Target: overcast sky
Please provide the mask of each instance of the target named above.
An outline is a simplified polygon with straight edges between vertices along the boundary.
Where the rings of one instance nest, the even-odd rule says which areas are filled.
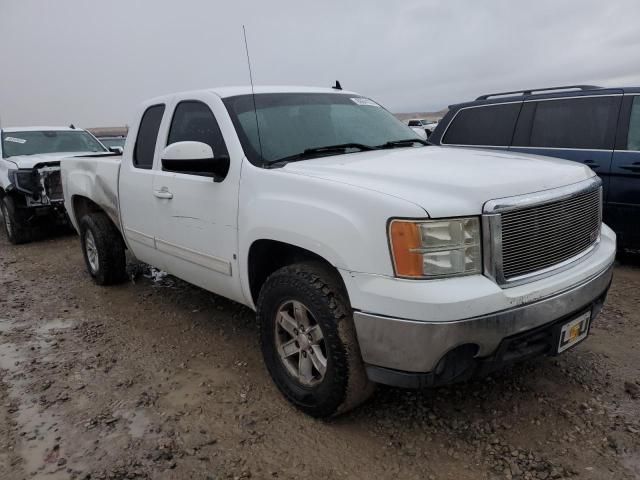
[[[88,127],[128,124],[137,103],[147,98],[174,91],[228,85],[249,84],[241,25],[246,24],[255,84],[330,86],[338,78],[344,87],[372,97],[394,112],[431,111],[492,91],[575,83],[591,83],[607,85],[640,85],[640,0],[517,1],[513,0],[407,0],[235,1],[196,0],[0,0],[0,115],[3,125],[75,124]]]

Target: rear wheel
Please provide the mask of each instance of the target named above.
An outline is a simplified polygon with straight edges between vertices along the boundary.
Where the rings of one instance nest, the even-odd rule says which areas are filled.
[[[373,391],[373,385],[368,381],[359,350],[352,318],[352,312],[344,289],[336,273],[320,262],[309,262],[283,267],[268,277],[259,295],[257,314],[261,329],[261,346],[266,365],[275,383],[288,400],[307,414],[317,417],[329,417],[348,411],[366,400]]]
[[[31,229],[27,223],[26,217],[16,205],[14,199],[9,196],[4,196],[1,201],[0,208],[6,233],[9,240],[12,244],[20,244],[29,242],[31,239]]]
[[[120,234],[108,217],[103,213],[91,213],[83,217],[80,221],[80,235],[83,253],[87,269],[97,284],[106,285],[120,283],[126,280],[126,267],[125,246]]]

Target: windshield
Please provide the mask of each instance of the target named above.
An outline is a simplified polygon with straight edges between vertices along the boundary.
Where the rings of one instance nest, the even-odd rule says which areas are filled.
[[[416,133],[386,110],[370,99],[354,95],[325,93],[276,93],[255,95],[255,100],[260,137],[258,139],[252,94],[227,98],[223,100],[239,135],[244,151],[250,161],[256,165],[264,165],[305,152],[307,150],[336,145],[357,144],[374,147],[390,142],[409,139],[419,139]],[[325,154],[337,154],[335,150]]]
[[[73,153],[78,152],[105,152],[106,150],[103,145],[87,132],[79,130],[77,131],[28,131],[2,132],[2,153],[4,158],[23,155],[30,155],[67,152]]]
[[[125,141],[125,137],[109,137],[107,138],[103,137],[99,138],[99,139],[103,145],[104,145],[109,148],[110,147],[124,147]]]

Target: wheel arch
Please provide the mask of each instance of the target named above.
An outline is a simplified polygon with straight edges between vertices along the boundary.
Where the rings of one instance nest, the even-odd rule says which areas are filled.
[[[92,213],[101,213],[105,214],[114,227],[120,234],[121,238],[122,235],[117,225],[107,211],[88,197],[81,195],[74,195],[71,199],[71,205],[72,211],[69,215],[78,233],[80,233],[80,221],[83,216]],[[123,242],[124,238],[122,238]]]
[[[0,200],[6,197],[11,198],[21,207],[26,207],[26,199],[25,195],[21,192],[14,189],[9,189],[9,191],[5,190],[4,188],[0,187]]]
[[[323,256],[304,247],[287,242],[265,238],[253,240],[248,250],[246,265],[246,282],[250,299],[255,307],[261,289],[268,277],[282,267],[305,261],[314,261],[322,264],[333,272],[343,288],[348,298],[347,289],[337,268],[333,263]]]
[[[74,195],[72,198],[72,210],[71,215],[78,225],[83,216],[89,213],[98,212],[102,212],[106,213],[100,206],[89,198],[85,196],[81,195]]]

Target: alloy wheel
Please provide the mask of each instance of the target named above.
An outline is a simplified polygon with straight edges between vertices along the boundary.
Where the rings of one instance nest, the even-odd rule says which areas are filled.
[[[327,352],[324,337],[321,329],[309,309],[299,301],[291,300],[283,303],[276,312],[275,339],[277,351],[281,361],[291,376],[304,386],[313,386],[323,381],[327,367]]]
[[[91,230],[87,230],[85,234],[85,249],[88,262],[91,269],[92,273],[97,273],[99,268],[99,257],[95,239]]]

